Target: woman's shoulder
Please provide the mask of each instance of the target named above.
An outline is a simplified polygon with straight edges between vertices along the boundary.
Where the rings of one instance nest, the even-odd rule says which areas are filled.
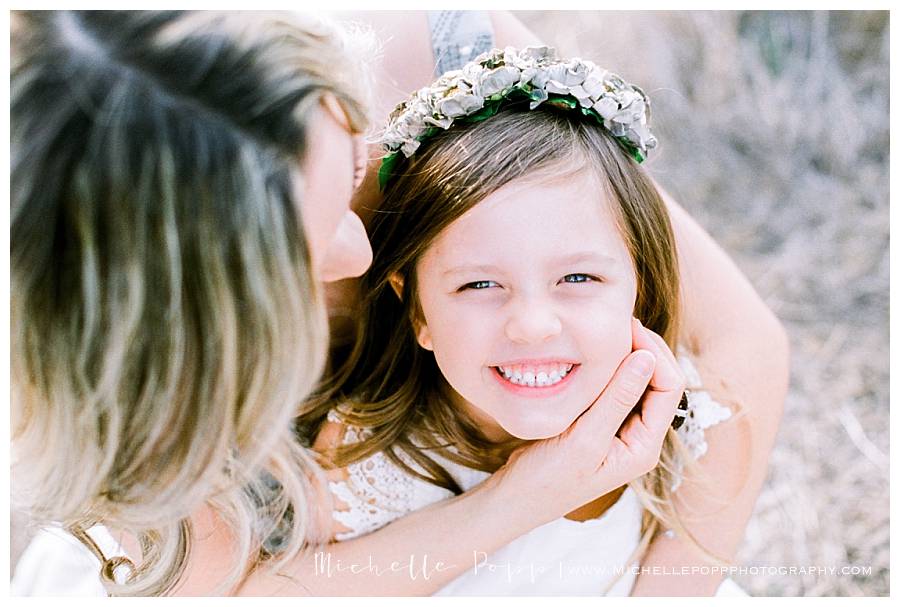
[[[332,513],[333,524],[331,538],[335,541],[343,541],[372,532],[405,515],[452,496],[451,492],[419,479],[396,463],[383,451],[377,451],[361,459],[340,467],[329,466],[325,472],[333,504]],[[371,434],[370,430],[347,423],[337,409],[330,410],[313,444],[313,449],[327,457],[329,452],[339,447],[365,440]]]

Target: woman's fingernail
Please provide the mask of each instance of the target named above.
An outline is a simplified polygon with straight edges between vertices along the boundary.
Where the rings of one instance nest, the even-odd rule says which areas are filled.
[[[646,376],[651,374],[655,365],[655,358],[653,354],[645,350],[638,350],[631,361],[631,368],[642,376]]]

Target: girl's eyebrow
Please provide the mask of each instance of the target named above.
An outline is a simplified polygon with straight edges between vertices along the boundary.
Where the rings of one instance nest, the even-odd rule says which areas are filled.
[[[596,251],[587,251],[583,252],[578,252],[560,257],[555,259],[553,263],[562,265],[582,262],[586,261],[604,263],[604,264],[617,265],[618,261],[616,258]]]
[[[467,272],[501,272],[500,267],[493,265],[467,264],[456,266],[444,272],[443,271],[443,276]]]
[[[555,258],[551,261],[551,265],[565,265],[583,262],[596,262],[609,265],[618,265],[619,261],[615,258],[595,251],[584,251],[565,255]],[[443,272],[443,276],[447,276],[460,273],[469,272],[501,273],[503,270],[496,265],[486,264],[461,264]]]

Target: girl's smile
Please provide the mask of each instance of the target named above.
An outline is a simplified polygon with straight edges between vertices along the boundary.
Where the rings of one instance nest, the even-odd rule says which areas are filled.
[[[572,363],[552,362],[550,363],[520,364],[491,367],[493,374],[503,388],[518,396],[541,398],[557,395],[569,386],[580,365]]]

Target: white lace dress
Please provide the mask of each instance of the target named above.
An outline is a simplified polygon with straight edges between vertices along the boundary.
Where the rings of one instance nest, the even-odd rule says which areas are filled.
[[[634,491],[629,486],[612,506],[598,518],[582,522],[561,518],[532,530],[492,554],[474,553],[469,568],[438,591],[436,595],[590,595],[627,596],[631,591],[639,564],[626,562],[639,543],[643,508]],[[330,490],[342,504],[332,515],[347,531],[335,535],[338,541],[350,539],[373,531],[405,515],[452,496],[451,492],[410,475],[379,452],[347,468],[346,480],[330,482]],[[711,398],[701,387],[700,377],[688,357],[680,355],[678,359],[685,374],[690,391],[688,415],[677,432],[696,459],[707,451],[704,430],[730,417],[731,411]],[[443,466],[463,490],[469,490],[488,477],[488,473],[468,468],[435,455],[434,459]],[[747,593],[727,578],[719,587],[717,595],[742,595]],[[348,426],[342,439],[345,444],[363,439],[367,431]],[[330,412],[329,420],[341,422],[336,412]]]

